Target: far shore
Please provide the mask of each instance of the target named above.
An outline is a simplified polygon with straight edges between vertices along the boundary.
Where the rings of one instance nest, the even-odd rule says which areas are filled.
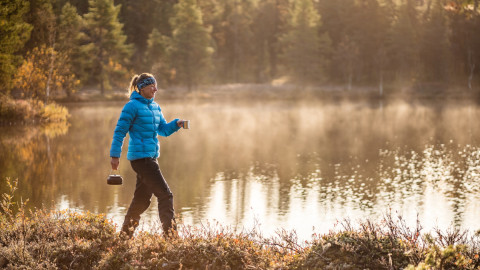
[[[199,102],[255,103],[269,101],[304,102],[358,102],[368,104],[378,104],[382,106],[397,101],[415,104],[419,103],[436,104],[449,104],[453,102],[463,104],[480,104],[480,91],[464,87],[452,86],[437,83],[398,87],[388,86],[381,90],[376,86],[357,86],[349,88],[345,85],[298,85],[287,83],[266,83],[262,84],[242,83],[235,84],[203,85],[190,89],[178,86],[165,88],[160,87],[155,98],[156,101]],[[62,106],[70,106],[75,104],[96,103],[123,103],[128,102],[127,89],[117,89],[105,90],[103,95],[98,87],[85,87],[68,96],[64,95],[51,96],[49,106],[43,106],[41,100],[19,98],[20,93],[11,92],[12,96],[18,98],[12,98],[5,95],[0,99],[0,125],[9,125],[21,123],[25,123],[65,121],[68,117],[68,110]]]
[[[384,100],[458,100],[480,101],[480,91],[459,87],[450,87],[438,84],[428,84],[418,85],[414,87],[386,87],[381,92],[379,87],[369,86],[357,86],[350,89],[346,86],[339,85],[305,86],[289,84],[251,84],[247,83],[241,84],[236,84],[208,85],[199,86],[190,90],[185,87],[177,87],[159,88],[156,98],[166,100],[194,100],[215,101],[215,100],[226,101],[282,100],[349,100],[353,101],[358,100],[373,100],[377,99]],[[64,96],[54,99],[60,103],[108,101],[124,101],[128,100],[126,89],[121,89],[105,90],[103,96],[98,88],[92,87],[87,87],[77,91],[71,97]]]

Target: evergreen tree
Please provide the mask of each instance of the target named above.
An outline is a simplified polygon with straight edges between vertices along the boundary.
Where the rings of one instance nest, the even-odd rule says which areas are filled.
[[[156,75],[157,80],[163,85],[168,85],[172,83],[171,65],[168,58],[167,54],[167,50],[171,42],[170,38],[166,36],[161,34],[155,27],[152,32],[149,36],[147,43],[147,47],[145,61],[148,68],[152,73]]]
[[[322,25],[321,27],[324,32],[328,32],[331,39],[334,47],[345,40],[345,36],[353,36],[355,29],[355,23],[354,18],[357,11],[354,0],[338,0],[334,1],[328,0],[319,0],[319,11],[322,21]]]
[[[397,7],[393,0],[385,0],[381,1],[383,17],[385,25],[383,29],[384,31],[383,35],[380,49],[376,57],[376,65],[378,69],[379,77],[379,91],[380,95],[383,95],[384,89],[384,79],[391,81],[393,72],[392,64],[392,60],[389,49],[390,44],[392,35],[392,30],[393,24],[397,17]]]
[[[329,79],[335,81],[348,81],[350,88],[353,77],[354,62],[357,62],[358,54],[358,47],[353,39],[355,32],[355,15],[357,11],[354,0],[338,0],[334,1],[328,0],[319,0],[319,12],[322,20],[323,21],[319,31],[328,33],[332,43],[333,52],[330,63],[327,72]]]
[[[459,81],[464,82],[466,79],[469,89],[473,89],[474,78],[480,74],[480,34],[480,15],[477,8],[471,9],[471,3],[465,2],[460,3],[456,3],[454,7],[449,10],[449,16],[451,23],[450,43],[452,47],[452,52],[454,56],[453,70],[457,71],[455,75]]]
[[[59,11],[68,3],[76,8],[78,14],[82,16],[88,12],[89,4],[89,0],[55,0],[54,3],[54,8],[55,12]]]
[[[254,41],[256,62],[254,71],[255,73],[255,82],[262,82],[275,77],[277,72],[278,47],[278,38],[281,32],[280,32],[285,26],[285,20],[282,16],[282,8],[287,6],[286,10],[288,10],[288,1],[284,0],[268,0],[260,2],[253,24]]]
[[[63,56],[62,58],[66,62],[62,63],[64,75],[66,70],[72,76],[65,76],[65,78],[72,78],[73,81],[66,83],[64,90],[68,97],[70,96],[74,90],[77,81],[74,77],[80,77],[82,71],[80,68],[82,65],[80,57],[80,51],[79,49],[80,43],[84,35],[81,31],[83,24],[83,18],[77,13],[77,9],[69,3],[66,3],[62,9],[59,20],[58,33],[58,40],[56,48],[59,54]]]
[[[30,51],[34,48],[44,46],[50,47],[54,47],[56,38],[56,19],[57,19],[53,9],[52,0],[31,0],[30,3],[30,11],[26,14],[27,22],[31,24],[34,30],[32,31],[30,39],[27,43],[26,46],[27,51]]]
[[[290,10],[291,16],[286,34],[282,38],[282,45],[284,49],[283,59],[286,66],[292,76],[301,82],[310,82],[317,81],[322,78],[323,70],[326,64],[326,60],[324,56],[330,45],[330,39],[326,33],[319,37],[318,29],[320,22],[320,17],[313,5],[312,0],[300,0],[293,3]]]
[[[45,89],[38,90],[45,92],[44,99],[46,105],[55,86],[51,84],[54,80],[54,71],[57,59],[57,53],[55,49],[56,45],[57,27],[56,23],[57,17],[54,12],[53,7],[53,0],[33,0],[31,3],[31,8],[28,15],[29,21],[33,27],[32,35],[26,47],[30,52],[34,51],[33,54],[38,54],[37,51],[45,60],[46,66],[43,65],[37,68],[44,69],[46,76],[45,85]]]
[[[225,0],[202,0],[196,2],[201,11],[202,15],[203,24],[209,31],[211,39],[211,45],[213,49],[212,58],[211,56],[212,67],[210,71],[212,82],[223,82],[227,81],[225,77],[224,64],[224,60],[220,52],[226,43],[226,39],[224,29],[225,22],[223,17],[225,4]]]
[[[359,54],[360,58],[358,62],[359,66],[356,70],[361,70],[361,74],[358,75],[358,79],[364,82],[370,82],[381,80],[380,75],[385,63],[385,45],[387,38],[387,33],[390,25],[386,16],[386,13],[376,0],[361,0],[358,4],[355,19],[355,28],[353,38],[359,49]]]
[[[223,81],[232,82],[247,81],[252,79],[253,73],[251,68],[255,61],[254,50],[252,24],[255,7],[252,0],[232,0],[218,1],[208,1],[208,5],[202,3],[202,9],[213,14],[206,14],[214,17],[208,17],[207,24],[212,25],[212,36],[215,41],[216,47],[216,64],[218,75]]]
[[[350,39],[349,35],[345,35],[344,37],[336,47],[333,56],[333,60],[336,64],[336,69],[339,70],[339,74],[335,77],[340,77],[343,82],[346,82],[348,90],[351,90],[353,82],[354,75],[359,72],[357,69],[360,65],[358,64],[360,56],[358,55],[360,54],[359,49],[356,43]]]
[[[418,18],[418,12],[415,6],[415,0],[407,0],[399,7],[398,14],[398,18],[393,24],[389,43],[387,48],[394,74],[394,78],[401,83],[413,80],[418,72],[419,42],[419,34],[420,22]]]
[[[181,83],[186,83],[189,89],[200,82],[204,77],[211,65],[211,55],[213,51],[210,38],[209,31],[203,24],[202,15],[201,11],[197,5],[195,0],[181,0],[174,7],[174,16],[170,21],[172,29],[172,41],[168,53],[172,66],[176,71],[176,80]]]
[[[205,27],[209,27],[213,28],[212,31],[212,36],[215,31],[220,28],[220,26],[224,23],[221,19],[223,10],[225,5],[225,0],[202,0],[197,2],[197,4],[200,9],[202,13],[202,17],[203,21]]]
[[[84,59],[88,60],[87,64],[88,80],[93,83],[99,83],[102,96],[105,90],[111,88],[111,83],[120,80],[120,85],[124,85],[124,80],[128,80],[129,75],[124,67],[128,64],[132,49],[131,45],[126,44],[126,38],[122,29],[123,25],[118,21],[118,15],[121,7],[119,5],[115,6],[113,0],[89,0],[89,11],[84,17],[87,29],[88,40],[88,44],[82,46],[82,51]]]
[[[147,41],[154,28],[162,34],[167,35],[171,34],[169,23],[169,19],[173,13],[173,5],[178,1],[172,0],[153,1],[151,0],[137,0],[133,1],[125,0],[115,2],[121,4],[121,10],[119,16],[120,21],[124,22],[124,31],[127,36],[127,42],[134,45],[134,49],[132,57],[132,64],[134,68],[140,70],[148,68],[148,64],[144,60],[150,58],[146,55],[147,45],[148,47]]]
[[[443,81],[446,79],[447,71],[448,48],[446,21],[443,4],[441,0],[436,0],[432,10],[426,15],[427,19],[422,36],[421,51],[421,56],[420,58],[422,62],[424,79],[428,81]]]
[[[83,20],[81,16],[77,13],[77,9],[68,2],[62,9],[61,14],[59,19],[58,34],[58,43],[57,47],[58,51],[64,52],[69,55],[73,57],[78,54],[78,47],[80,44],[81,40],[85,38],[85,34],[81,32],[83,25]]]
[[[15,72],[17,66],[21,63],[22,57],[16,54],[18,52],[22,49],[30,37],[32,26],[25,22],[23,18],[24,14],[29,10],[29,6],[28,2],[20,0],[5,0],[0,3],[0,20],[1,24],[0,31],[0,92],[9,93],[12,86],[12,77]]]

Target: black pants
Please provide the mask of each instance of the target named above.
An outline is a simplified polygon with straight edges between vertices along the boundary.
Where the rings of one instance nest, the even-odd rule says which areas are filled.
[[[136,187],[132,201],[125,217],[125,220],[122,227],[122,231],[131,236],[138,225],[140,220],[140,215],[149,207],[151,198],[153,193],[157,197],[159,216],[163,229],[164,233],[169,233],[172,229],[176,229],[175,224],[173,202],[173,195],[160,170],[157,160],[154,158],[145,158],[131,161],[131,165],[133,169],[137,174],[137,178]]]

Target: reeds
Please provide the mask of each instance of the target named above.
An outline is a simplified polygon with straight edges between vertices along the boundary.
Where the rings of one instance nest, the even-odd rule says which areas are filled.
[[[239,231],[219,224],[207,224],[200,226],[179,226],[179,237],[165,239],[161,233],[140,231],[135,237],[130,239],[118,234],[115,225],[103,215],[86,212],[52,211],[43,210],[27,211],[24,202],[15,202],[13,195],[16,188],[16,181],[6,180],[11,193],[2,194],[0,218],[0,268],[15,269],[480,269],[480,234],[456,229],[423,233],[420,222],[410,228],[402,218],[387,212],[381,222],[365,221],[354,223],[346,219],[338,223],[340,229],[323,235],[313,234],[311,240],[301,242],[294,231],[279,230],[275,237],[265,237],[256,229]]]

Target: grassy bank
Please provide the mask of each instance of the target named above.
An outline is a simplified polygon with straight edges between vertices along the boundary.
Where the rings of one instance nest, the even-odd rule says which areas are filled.
[[[14,99],[0,93],[0,124],[34,123],[41,123],[62,122],[67,121],[68,117],[69,117],[68,110],[64,107],[55,103],[50,103],[45,105],[42,101],[33,99]]]
[[[322,235],[312,235],[312,239],[301,243],[294,232],[280,231],[276,237],[264,237],[257,230],[237,231],[218,225],[209,225],[197,227],[187,226],[179,226],[179,237],[166,240],[158,233],[139,232],[133,239],[125,239],[116,232],[115,225],[103,215],[63,211],[49,212],[44,210],[26,211],[23,203],[16,203],[12,195],[15,189],[15,182],[7,181],[11,189],[10,194],[2,194],[0,218],[0,268],[15,269],[479,269],[480,235],[464,231],[454,230],[443,232],[423,233],[420,224],[410,229],[401,218],[388,215],[378,223],[366,221],[354,225],[348,221],[341,222],[341,230]]]

